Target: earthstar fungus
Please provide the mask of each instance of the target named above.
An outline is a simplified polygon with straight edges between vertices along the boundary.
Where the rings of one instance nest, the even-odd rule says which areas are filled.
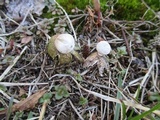
[[[72,58],[71,52],[74,50],[75,44],[74,37],[73,39],[72,35],[65,33],[66,34],[61,34],[55,35],[51,37],[48,43],[47,50],[48,54],[52,57],[53,61],[57,55],[58,57],[59,63],[62,64],[68,63],[71,62]]]
[[[100,56],[106,55],[110,53],[111,52],[111,48],[110,44],[106,41],[101,41],[97,43],[96,48],[97,51]]]

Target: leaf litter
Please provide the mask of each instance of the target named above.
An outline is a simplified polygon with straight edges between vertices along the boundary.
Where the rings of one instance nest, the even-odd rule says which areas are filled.
[[[33,0],[35,1],[31,0],[15,0],[17,1],[12,0],[10,2],[9,0],[9,4],[8,2],[6,6],[7,10],[7,14],[10,18],[14,19],[18,19],[22,18],[21,19],[27,15],[25,14],[29,14],[26,12],[31,11],[32,14],[37,14],[39,17],[42,13],[42,11],[45,6],[45,1],[43,0]]]
[[[93,53],[87,57],[84,61],[83,67],[86,68],[93,66],[96,64],[97,65],[100,76],[103,76],[104,70],[106,70],[104,69],[109,70],[109,65],[106,59],[107,58],[103,56],[99,56],[97,52],[95,52]]]
[[[34,112],[33,120],[41,115],[40,119],[65,119],[89,119],[94,118],[98,120],[101,119],[114,119],[115,109],[116,104],[125,105],[126,110],[126,117],[130,116],[133,117],[131,113],[138,115],[151,108],[159,102],[159,94],[155,95],[151,93],[159,93],[160,84],[159,79],[160,74],[159,69],[160,54],[159,53],[159,18],[154,17],[153,21],[139,20],[135,21],[113,20],[112,16],[114,12],[113,8],[108,12],[102,13],[97,5],[87,7],[84,11],[80,10],[72,15],[68,15],[66,11],[58,4],[51,4],[49,1],[44,3],[44,1],[18,0],[17,2],[9,1],[6,6],[8,12],[1,11],[3,15],[1,21],[2,29],[0,32],[0,61],[0,74],[1,72],[0,81],[6,88],[0,95],[0,108],[2,109],[7,108],[12,95],[17,94],[18,97],[14,99],[14,101],[22,99],[23,95],[28,94],[28,97],[19,103],[15,104],[11,107],[13,111],[10,117],[12,120],[15,116],[14,111],[22,111],[25,113],[18,119],[27,119],[30,111]],[[72,53],[75,56],[70,64],[61,65],[57,64],[60,63],[56,57],[53,61],[46,52],[46,47],[50,36],[57,34],[57,32],[60,33],[67,32],[71,34],[74,33],[76,40],[77,53]],[[110,43],[113,51],[107,56],[99,57],[95,49],[96,45],[99,40],[96,38],[102,38]],[[42,104],[37,102],[47,90],[40,90],[45,86],[49,87],[48,90],[52,95],[48,98],[50,102],[44,103],[45,108],[44,110]],[[122,88],[118,88],[119,78],[122,71],[124,71],[124,75],[122,76]],[[160,115],[160,110],[154,110],[151,114],[157,117]],[[54,89],[56,86],[63,86],[62,92]],[[14,57],[9,62],[5,61],[8,56]],[[116,97],[118,92],[123,96],[120,100]],[[18,84],[23,88],[21,90],[19,94]],[[46,11],[42,11],[45,6],[49,9]],[[17,4],[17,7],[14,11],[13,9]],[[10,83],[5,85],[3,82]],[[71,24],[73,20],[75,24]],[[69,69],[72,73],[68,73]],[[118,118],[122,118],[121,114]],[[46,84],[41,84],[39,83],[48,83]]]
[[[38,101],[43,95],[44,93],[45,95],[46,90],[42,89],[43,90],[40,90],[29,97],[23,100],[18,103],[13,105],[11,108],[12,112],[21,111],[32,109],[33,109],[38,102]],[[7,109],[6,109],[2,111],[0,111],[0,115],[5,114],[7,114]]]

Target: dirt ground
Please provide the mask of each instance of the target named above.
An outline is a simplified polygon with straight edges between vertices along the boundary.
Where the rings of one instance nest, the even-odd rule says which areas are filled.
[[[111,12],[103,14],[90,6],[83,10],[74,9],[72,15],[68,14],[58,3],[48,5],[48,13],[43,11],[45,7],[41,2],[35,3],[30,1],[26,4],[22,2],[18,3],[14,3],[2,4],[0,15],[0,82],[0,119],[15,120],[22,120],[26,119],[31,120],[37,119],[52,120],[106,120],[131,119],[142,114],[150,109],[152,110],[144,115],[143,119],[160,119],[159,101],[160,101],[160,53],[160,17],[157,13],[153,19],[149,21],[143,20],[132,21],[120,20],[115,20],[110,18]],[[64,64],[60,63],[59,51],[54,59],[47,53],[48,42],[53,35],[67,33],[73,35],[75,42],[75,48],[76,54],[72,54],[69,62]],[[99,41],[107,41],[113,50],[107,55],[99,56],[97,53],[96,46]],[[50,18],[43,16],[49,16],[51,13],[52,17]],[[158,108],[153,107],[156,105],[159,106]],[[69,58],[65,56],[64,60]]]

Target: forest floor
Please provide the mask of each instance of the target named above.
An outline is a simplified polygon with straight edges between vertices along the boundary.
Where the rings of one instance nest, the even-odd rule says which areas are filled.
[[[58,3],[48,5],[48,10],[45,15],[41,13],[44,6],[39,3],[40,6],[28,7],[26,3],[24,8],[17,8],[25,3],[20,3],[20,6],[16,4],[8,4],[7,8],[8,12],[4,9],[1,10],[0,25],[0,97],[0,119],[2,120],[7,119],[22,120],[26,119],[31,120],[37,119],[54,120],[107,120],[130,119],[135,120],[143,118],[145,120],[160,119],[160,47],[160,16],[157,12],[151,21],[142,19],[135,21],[119,20],[111,19],[110,17],[113,13],[113,10],[98,17],[95,11],[90,5],[85,10],[73,9],[72,15],[68,14]],[[56,34],[65,33],[72,34],[75,39],[76,46],[75,49],[81,58],[81,61],[74,56],[69,64],[60,64],[58,58],[52,59],[48,54],[46,50],[50,37]],[[94,53],[96,52],[96,45],[100,40],[104,40],[110,43],[112,50],[110,54],[97,59]],[[50,18],[47,18],[50,14],[54,15]],[[11,10],[17,5],[15,11]]]

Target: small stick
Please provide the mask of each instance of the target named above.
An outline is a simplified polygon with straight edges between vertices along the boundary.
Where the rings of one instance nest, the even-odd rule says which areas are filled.
[[[3,91],[0,89],[0,93],[4,96],[9,100],[11,99],[11,97]],[[13,102],[18,103],[19,101],[17,99],[13,99]]]
[[[68,19],[70,26],[74,35],[75,41],[77,41],[77,37],[73,26],[71,21],[67,13],[59,3],[55,0],[54,1],[58,6],[65,14],[67,19]]]
[[[38,85],[48,85],[48,83],[16,83],[4,82],[0,82],[0,85],[9,86],[25,86]]]
[[[12,64],[10,64],[0,77],[0,81],[4,80],[3,79],[8,73],[16,63],[24,52],[27,48],[27,46],[25,46],[21,52],[20,55],[19,55],[13,60]]]
[[[130,47],[129,49],[129,44],[124,31],[122,28],[122,34],[124,38],[127,50],[128,53],[130,57],[132,57]]]
[[[46,109],[48,102],[49,101],[45,100],[42,107],[40,114],[39,120],[43,120],[43,119]]]
[[[85,120],[83,118],[77,110],[73,104],[70,99],[68,100],[71,106],[74,110],[81,120]]]

